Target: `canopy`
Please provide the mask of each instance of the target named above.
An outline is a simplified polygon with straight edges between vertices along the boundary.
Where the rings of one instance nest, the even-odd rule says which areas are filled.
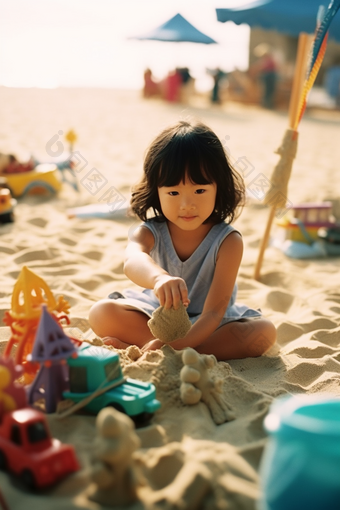
[[[223,22],[232,21],[237,24],[245,23],[252,27],[256,27],[271,30],[275,30],[290,35],[297,36],[302,32],[313,34],[315,30],[317,13],[320,5],[324,5],[327,8],[331,0],[257,0],[237,8],[217,8],[216,11],[218,21]],[[340,14],[338,13],[335,17],[329,29],[329,39],[333,39],[340,42]]]
[[[217,42],[197,29],[180,14],[176,14],[175,16],[160,26],[142,35],[131,37],[132,39],[145,40],[151,40],[175,42],[188,42],[208,44],[216,43]]]

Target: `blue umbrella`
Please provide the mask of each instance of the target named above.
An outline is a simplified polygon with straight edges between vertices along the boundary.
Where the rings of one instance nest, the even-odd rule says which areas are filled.
[[[302,32],[313,34],[315,30],[316,18],[318,11],[320,5],[328,6],[331,0],[257,0],[243,6],[235,8],[217,8],[216,11],[218,21],[223,22],[232,21],[237,24],[245,23],[252,27],[258,27],[269,30],[276,30],[285,34],[297,36]],[[340,15],[337,13],[329,29],[329,38],[340,42]]]
[[[145,40],[152,40],[174,42],[188,42],[208,44],[213,44],[217,42],[197,29],[180,14],[176,14],[175,16],[160,26],[142,35],[131,37],[132,39]]]

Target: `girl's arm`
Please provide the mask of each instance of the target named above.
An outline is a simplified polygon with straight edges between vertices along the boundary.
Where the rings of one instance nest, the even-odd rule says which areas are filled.
[[[173,277],[161,267],[155,263],[149,254],[154,245],[154,237],[151,231],[145,227],[140,227],[135,230],[127,247],[124,265],[124,272],[127,277],[136,284],[145,288],[153,289],[162,306],[169,308],[172,306],[177,309],[181,300],[186,307],[189,303],[187,287],[185,281],[181,278]]]
[[[218,252],[214,276],[204,306],[201,317],[194,324],[185,338],[174,340],[170,345],[176,349],[182,349],[186,347],[190,347],[195,348],[209,338],[219,325],[223,317],[230,300],[234,287],[243,252],[243,242],[241,237],[236,231],[227,237],[223,242]],[[152,348],[157,348],[155,343],[155,347],[149,346]]]

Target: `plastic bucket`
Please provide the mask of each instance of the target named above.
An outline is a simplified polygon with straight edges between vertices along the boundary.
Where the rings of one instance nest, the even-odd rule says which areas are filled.
[[[340,398],[335,398],[331,396],[307,396],[281,397],[274,401],[264,422],[265,429],[270,436],[261,461],[260,474],[262,489],[262,498],[258,505],[259,510],[340,510]]]

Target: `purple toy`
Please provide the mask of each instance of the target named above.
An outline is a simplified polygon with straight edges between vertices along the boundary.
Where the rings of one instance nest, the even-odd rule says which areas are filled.
[[[73,343],[53,317],[48,311],[46,305],[44,305],[38,327],[32,352],[27,358],[29,361],[41,363],[41,367],[28,391],[28,402],[32,405],[38,400],[45,399],[45,409],[47,413],[52,413],[56,411],[58,402],[62,400],[62,392],[69,389],[68,372],[68,368],[64,361],[68,358],[77,356],[77,351]]]

